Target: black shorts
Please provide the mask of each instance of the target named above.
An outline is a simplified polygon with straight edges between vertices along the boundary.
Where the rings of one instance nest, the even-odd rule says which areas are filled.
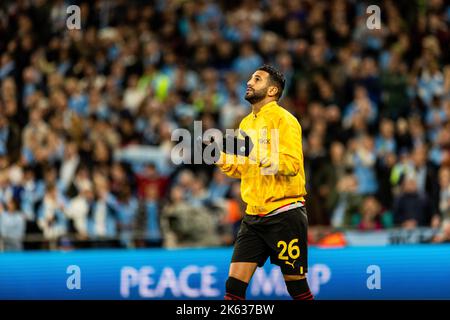
[[[232,258],[232,262],[256,262],[260,268],[264,265],[268,257],[270,257],[271,263],[280,266],[282,273],[286,275],[302,275],[307,273],[307,232],[308,224],[305,206],[303,206],[269,217],[263,217],[250,215],[246,214],[243,219],[237,237]]]

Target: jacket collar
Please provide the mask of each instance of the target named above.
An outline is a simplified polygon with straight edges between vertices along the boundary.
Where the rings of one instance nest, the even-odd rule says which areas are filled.
[[[271,109],[276,106],[278,106],[277,101],[272,101],[262,106],[258,113],[256,113],[256,114],[252,112],[254,117],[263,113]]]

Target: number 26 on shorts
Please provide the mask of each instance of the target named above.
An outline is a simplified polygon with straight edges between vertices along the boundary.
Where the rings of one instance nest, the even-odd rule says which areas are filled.
[[[289,260],[289,258],[296,260],[300,255],[300,249],[298,245],[295,244],[298,243],[299,239],[295,238],[289,242],[289,244],[288,245],[286,241],[282,241],[282,240],[277,243],[278,248],[282,247],[282,249],[278,256],[279,260]],[[286,251],[287,251],[288,256],[285,255]]]

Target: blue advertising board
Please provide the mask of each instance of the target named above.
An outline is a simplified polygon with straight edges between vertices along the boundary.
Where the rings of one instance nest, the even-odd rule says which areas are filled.
[[[63,252],[24,252],[0,254],[0,299],[203,299],[222,299],[232,251],[231,247],[215,249],[180,249],[172,250],[156,249],[134,250],[91,250]],[[309,268],[308,277],[311,290],[317,299],[450,299],[450,245],[404,245],[400,246],[366,247],[352,247],[332,249],[324,249],[313,247],[309,248]],[[247,299],[289,299],[279,267],[267,263],[263,268],[258,268],[248,288]]]

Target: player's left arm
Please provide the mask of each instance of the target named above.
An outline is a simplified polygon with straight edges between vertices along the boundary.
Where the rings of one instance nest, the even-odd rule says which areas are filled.
[[[275,145],[271,147],[271,152],[270,157],[263,158],[260,164],[263,174],[269,174],[289,176],[294,176],[298,174],[303,163],[302,148],[301,138],[302,139],[301,127],[297,121],[287,118],[280,118],[276,127],[273,135],[271,135],[271,143]]]

